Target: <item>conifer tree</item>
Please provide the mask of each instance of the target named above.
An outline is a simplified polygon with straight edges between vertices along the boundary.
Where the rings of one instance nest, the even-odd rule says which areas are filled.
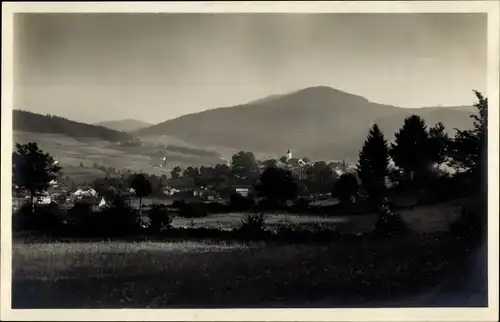
[[[447,157],[450,140],[445,130],[445,126],[439,121],[435,126],[429,129],[429,152],[431,161],[439,166],[446,161]]]
[[[423,175],[432,161],[429,152],[429,136],[425,122],[420,116],[412,115],[404,120],[404,124],[400,130],[395,135],[395,142],[391,144],[390,154],[396,166],[401,169],[410,181],[413,181],[415,176]]]
[[[374,124],[371,129],[359,155],[359,159],[357,167],[357,171],[363,187],[371,198],[377,199],[383,196],[386,187],[385,182],[388,174],[389,156],[389,149],[383,133],[380,129],[377,124]]]

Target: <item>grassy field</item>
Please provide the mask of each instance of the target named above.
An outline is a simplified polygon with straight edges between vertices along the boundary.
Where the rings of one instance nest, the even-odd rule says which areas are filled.
[[[407,297],[406,306],[426,304],[412,302],[411,297],[427,287],[432,288],[449,278],[461,267],[462,249],[453,239],[443,238],[443,234],[415,234],[402,237],[379,240],[341,241],[334,243],[290,245],[199,242],[118,242],[26,243],[16,242],[13,247],[13,308],[41,307],[46,308],[113,308],[200,307],[313,306],[320,302],[322,306],[340,307],[377,305],[380,300],[398,302]],[[457,202],[428,207],[421,207],[404,211],[402,216],[414,231],[427,233],[445,230],[456,216]],[[370,230],[375,219],[374,215],[354,216],[347,218],[322,218],[310,216],[287,216],[275,214],[267,217],[268,228],[286,222],[294,222],[306,225],[319,222],[326,225],[342,224],[355,231]],[[195,224],[207,227],[230,227],[241,224],[242,214],[227,214],[192,220]],[[190,226],[189,219],[174,218],[174,226]]]
[[[438,285],[457,265],[454,248],[450,241],[421,236],[395,240],[370,241],[353,244],[329,244],[290,246],[257,244],[250,246],[242,244],[164,243],[143,242],[139,243],[114,242],[55,244],[16,244],[13,248],[13,308],[110,308],[205,307],[306,306],[326,298],[337,299],[331,306],[349,306],[364,297],[365,305],[370,305],[366,298],[395,300],[424,288]]]
[[[281,225],[288,224],[297,224],[304,227],[320,225],[326,228],[330,228],[346,232],[363,233],[370,231],[378,217],[376,214],[370,214],[342,216],[295,215],[279,213],[270,213],[266,215],[265,223],[266,229],[272,230]],[[440,204],[404,209],[400,211],[401,216],[412,230],[419,232],[438,232],[448,230],[450,224],[459,217],[462,202],[461,199],[449,202]],[[240,227],[246,215],[242,213],[229,213],[227,214],[216,214],[201,218],[192,218],[174,217],[172,224],[175,227],[193,227],[216,228],[229,230]]]
[[[67,136],[59,134],[33,133],[27,132],[15,131],[13,134],[14,142],[24,144],[30,142],[37,142],[42,150],[51,154],[63,167],[64,174],[73,178],[83,178],[89,180],[102,176],[103,172],[92,168],[94,163],[108,167],[113,167],[117,169],[130,169],[158,175],[169,174],[173,167],[179,165],[183,167],[190,165],[203,165],[205,161],[204,159],[196,156],[177,153],[166,153],[169,160],[164,168],[160,168],[152,165],[161,163],[159,159],[152,158],[143,152],[138,152],[131,148],[120,147],[110,142],[98,139],[77,139]],[[153,144],[149,149],[146,145],[154,143],[146,140],[145,145],[141,150],[148,150],[152,153],[158,150]],[[163,144],[180,143],[169,137],[162,141]],[[83,163],[84,167],[79,167],[80,163]]]

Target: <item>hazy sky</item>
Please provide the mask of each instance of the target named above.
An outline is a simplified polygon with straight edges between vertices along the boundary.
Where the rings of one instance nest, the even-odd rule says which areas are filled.
[[[471,104],[474,100],[472,89],[486,90],[486,14],[478,14],[21,14],[15,16],[15,108],[59,115],[86,122],[128,118],[135,118],[156,123],[174,117],[211,108],[234,105],[270,95],[317,85],[325,85],[364,96],[371,101],[405,107]]]

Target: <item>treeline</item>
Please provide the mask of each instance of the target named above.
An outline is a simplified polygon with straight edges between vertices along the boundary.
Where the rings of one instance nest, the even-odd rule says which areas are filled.
[[[15,130],[42,133],[54,133],[67,135],[76,138],[98,138],[112,142],[135,142],[134,138],[132,135],[122,132],[109,129],[105,127],[87,124],[69,120],[67,118],[51,115],[43,115],[21,110],[13,110],[13,129]]]

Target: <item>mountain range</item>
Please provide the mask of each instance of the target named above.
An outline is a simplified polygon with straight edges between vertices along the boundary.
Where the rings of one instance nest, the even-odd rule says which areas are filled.
[[[430,127],[438,122],[443,122],[448,132],[453,135],[455,128],[466,129],[472,126],[470,115],[475,109],[470,106],[444,107],[430,107],[411,109],[371,102],[364,97],[340,91],[329,87],[311,87],[290,93],[270,96],[240,105],[213,109],[197,113],[186,115],[151,126],[144,122],[130,119],[102,122],[92,125],[73,121],[55,116],[47,116],[15,109],[13,120],[14,130],[30,132],[58,133],[77,138],[96,137],[112,142],[126,142],[138,137],[145,142],[157,141],[164,142],[166,137],[185,142],[191,147],[206,150],[228,149],[238,151],[243,150],[278,156],[282,156],[290,148],[295,155],[318,159],[355,161],[371,125],[376,122],[384,132],[388,141],[392,140],[396,131],[401,127],[405,118],[413,114],[422,116]]]
[[[450,134],[454,133],[453,128],[466,129],[472,126],[470,115],[474,110],[471,106],[448,107],[431,107],[412,109],[375,103],[363,97],[323,86],[318,86],[280,95],[273,95],[241,105],[214,109],[186,115],[135,131],[133,135],[142,136],[171,135],[198,146],[217,146],[248,151],[257,151],[281,154],[290,148],[294,153],[314,159],[344,159],[354,161],[372,124],[377,123],[385,133],[388,141],[392,140],[395,132],[402,126],[404,118],[414,114],[422,116],[430,127],[438,122],[443,122]]]

